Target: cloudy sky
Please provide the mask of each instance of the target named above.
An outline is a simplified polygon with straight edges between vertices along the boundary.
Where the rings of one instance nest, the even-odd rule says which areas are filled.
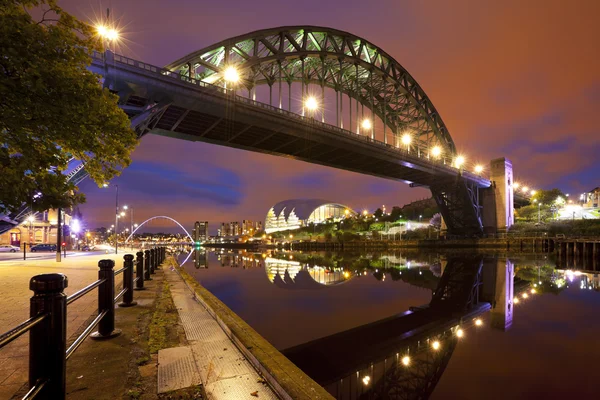
[[[127,0],[111,1],[63,0],[58,3],[80,18],[93,20],[109,7],[124,27],[126,42],[118,52],[155,65],[165,65],[189,53],[230,37],[261,29],[287,25],[314,25],[340,29],[364,38],[383,49],[407,69],[423,88],[441,115],[460,151],[482,161],[504,156],[512,160],[517,179],[537,188],[561,187],[565,192],[578,194],[600,185],[600,129],[594,117],[600,107],[600,30],[600,1],[508,0],[502,2],[457,0],[402,1],[306,0],[301,2],[266,0],[225,0],[214,2],[187,0]],[[210,220],[213,234],[219,221],[263,218],[274,202],[297,197],[319,197],[346,204],[357,209],[396,205],[428,196],[428,190],[408,188],[405,184],[261,154],[149,135],[143,139],[133,155],[133,164],[114,182],[119,184],[122,204],[134,205],[136,221],[155,215],[169,215],[189,227],[196,220]],[[93,226],[108,225],[114,214],[114,190],[101,189],[88,180],[80,186],[89,199],[81,210]],[[168,227],[168,223],[159,223],[154,228]]]

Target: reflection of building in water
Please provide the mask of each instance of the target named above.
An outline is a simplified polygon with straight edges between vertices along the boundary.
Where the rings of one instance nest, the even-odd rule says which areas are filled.
[[[557,272],[561,273],[563,276],[562,280],[566,283],[570,283],[571,284],[579,282],[578,288],[584,289],[600,291],[600,272],[596,272],[592,273],[580,271],[566,270],[557,270]]]
[[[321,223],[329,219],[338,220],[348,215],[356,215],[356,212],[348,207],[341,204],[328,202],[324,200],[314,199],[295,199],[280,202],[271,207],[268,212],[265,221],[265,232],[269,233],[286,230],[295,229],[314,223]]]
[[[257,257],[250,254],[228,253],[226,254],[218,254],[217,257],[218,261],[220,261],[221,267],[227,267],[247,269],[251,268],[260,267],[261,260]]]
[[[193,259],[195,268],[199,269],[200,268],[208,268],[208,254],[204,248],[199,248],[201,249],[195,249],[194,248],[192,257]]]
[[[307,265],[303,265],[297,261],[272,258],[268,257],[265,261],[265,267],[268,279],[279,287],[307,289],[339,284],[348,280],[353,276],[347,271],[345,271],[341,268],[336,268],[330,269],[317,266],[311,267]]]

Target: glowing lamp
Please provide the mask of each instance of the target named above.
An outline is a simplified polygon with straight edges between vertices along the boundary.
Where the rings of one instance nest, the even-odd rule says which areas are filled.
[[[235,83],[239,81],[239,74],[236,68],[232,66],[230,66],[225,69],[224,74],[224,79],[228,82]]]
[[[410,363],[410,357],[408,356],[404,356],[401,361],[403,365],[408,366]]]
[[[459,168],[465,163],[465,157],[460,155],[456,157],[455,161],[455,165],[458,169]]]
[[[309,110],[313,111],[317,109],[318,107],[318,103],[316,98],[312,96],[309,96],[305,101],[305,107]]]
[[[407,133],[405,133],[401,138],[401,140],[402,144],[407,145],[409,145],[411,143],[412,139],[411,135]]]
[[[434,350],[438,350],[440,347],[440,343],[439,341],[435,341],[432,343],[432,347]]]
[[[478,166],[475,166],[475,172],[479,174],[483,172],[484,167],[480,165],[476,165]]]
[[[438,146],[436,146],[432,148],[431,153],[432,156],[437,158],[438,157],[440,156],[442,151],[440,147]]]

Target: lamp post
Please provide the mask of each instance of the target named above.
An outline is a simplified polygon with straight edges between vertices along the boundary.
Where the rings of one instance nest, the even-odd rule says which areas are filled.
[[[538,204],[538,225],[541,221],[541,207],[542,203],[540,201]]]
[[[116,190],[115,211],[115,231],[114,229],[115,235],[115,254],[118,254],[118,221],[119,217],[118,194],[118,185],[115,185]]]

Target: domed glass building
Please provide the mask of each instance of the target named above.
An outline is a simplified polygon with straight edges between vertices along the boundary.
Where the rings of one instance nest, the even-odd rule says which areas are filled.
[[[287,230],[296,229],[313,223],[317,224],[330,220],[339,220],[347,216],[356,215],[355,211],[344,205],[319,199],[293,199],[280,202],[271,207],[268,212],[265,221],[265,232],[270,233]]]

